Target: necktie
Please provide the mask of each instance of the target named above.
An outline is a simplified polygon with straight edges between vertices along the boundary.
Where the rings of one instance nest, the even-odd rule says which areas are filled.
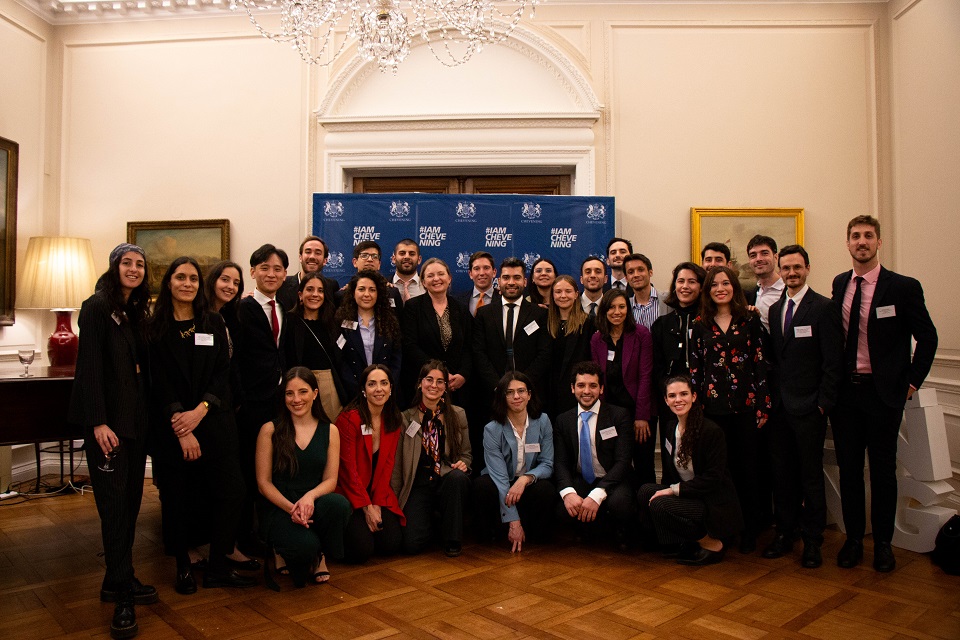
[[[846,368],[848,372],[855,373],[857,365],[857,356],[859,337],[862,291],[861,286],[864,278],[858,275],[855,279],[855,290],[850,310],[847,337],[845,347],[845,354]]]
[[[409,289],[410,281],[406,281],[400,280],[403,286],[402,295],[402,299],[405,304],[409,300],[410,294]]]
[[[280,327],[279,320],[276,308],[276,301],[271,299],[268,304],[271,306],[271,327],[273,338],[276,345],[278,342],[280,331]]]
[[[785,314],[783,331],[785,337],[790,326],[793,318],[794,308],[795,304],[793,299],[789,299],[788,302],[787,309]]]
[[[618,280],[614,282],[616,288],[620,290],[623,290],[624,286],[622,282]]]
[[[506,346],[508,361],[508,366],[509,370],[515,370],[513,354],[514,339],[515,303],[507,303],[507,315],[505,337]]]
[[[585,481],[592,484],[596,478],[593,466],[589,424],[588,423],[591,414],[588,410],[580,413],[581,425],[579,440],[581,474]]]
[[[484,306],[485,302],[485,295],[484,293],[480,293],[478,299],[475,309],[474,314],[475,315],[478,310]]]
[[[598,305],[599,304],[595,302],[591,302],[589,306],[589,310],[588,317],[593,318],[597,317],[596,316],[596,310]]]

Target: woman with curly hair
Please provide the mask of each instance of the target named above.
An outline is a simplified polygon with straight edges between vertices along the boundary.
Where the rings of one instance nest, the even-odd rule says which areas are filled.
[[[336,342],[341,351],[341,379],[348,397],[355,397],[361,390],[360,378],[367,366],[374,364],[385,364],[391,372],[391,383],[396,386],[400,372],[402,353],[402,336],[397,316],[389,304],[386,279],[379,273],[369,268],[357,272],[346,288],[334,319],[334,328],[340,332]]]
[[[724,435],[715,423],[705,417],[689,377],[682,375],[667,379],[665,400],[676,420],[676,426],[668,421],[663,425],[661,446],[669,453],[670,464],[664,464],[662,484],[649,483],[642,486],[638,494],[640,507],[648,510],[659,541],[668,556],[676,557],[679,564],[699,566],[719,562],[725,554],[724,541],[736,535],[742,527],[741,511],[733,483],[726,467],[726,447]]]

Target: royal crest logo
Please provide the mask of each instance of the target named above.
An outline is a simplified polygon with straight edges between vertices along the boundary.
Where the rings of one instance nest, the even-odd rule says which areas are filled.
[[[475,217],[476,213],[476,208],[474,203],[466,202],[458,202],[456,210],[456,216],[463,219],[470,219]]]
[[[605,219],[605,206],[601,204],[589,204],[587,210],[587,219],[597,221]]]
[[[343,203],[339,201],[326,201],[324,205],[324,216],[326,217],[335,218],[342,217],[344,213]]]
[[[344,253],[336,251],[333,251],[329,253],[327,262],[325,266],[334,269],[338,269],[344,266]]]
[[[409,217],[410,211],[410,206],[408,202],[400,201],[392,201],[390,208],[390,216],[398,218]]]
[[[533,203],[524,203],[523,206],[521,215],[526,219],[537,219],[541,217],[541,208],[539,204]]]
[[[535,262],[541,257],[539,253],[524,253],[523,257],[523,261],[526,266],[528,270],[532,269]]]
[[[457,257],[456,262],[457,267],[465,270],[469,269],[470,253],[466,252],[459,252]]]

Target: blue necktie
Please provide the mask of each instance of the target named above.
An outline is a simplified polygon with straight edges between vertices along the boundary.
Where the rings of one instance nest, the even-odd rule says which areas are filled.
[[[793,318],[794,306],[794,300],[789,298],[785,316],[784,321],[783,331],[784,335],[786,335],[791,324]]]
[[[591,412],[585,411],[580,413],[581,423],[581,427],[579,437],[580,459],[582,477],[589,483],[593,483],[596,478],[593,466],[589,424],[588,423]]]

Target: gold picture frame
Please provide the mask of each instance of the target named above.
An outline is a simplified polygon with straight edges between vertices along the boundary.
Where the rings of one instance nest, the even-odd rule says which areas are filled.
[[[150,290],[152,295],[156,296],[163,276],[169,266],[178,256],[190,256],[197,260],[204,275],[208,274],[210,268],[219,261],[229,259],[229,219],[211,219],[205,220],[162,221],[140,221],[127,223],[127,241],[143,248],[146,257]]]
[[[704,245],[710,242],[722,242],[731,249],[731,268],[738,273],[740,280],[749,281],[754,279],[746,254],[747,243],[755,234],[769,235],[776,241],[778,248],[792,244],[802,244],[804,229],[804,208],[703,208],[691,207],[691,261],[699,265],[701,261],[701,251]]]
[[[19,143],[0,137],[0,326],[10,326],[14,324],[15,318],[16,269],[17,213]]]

